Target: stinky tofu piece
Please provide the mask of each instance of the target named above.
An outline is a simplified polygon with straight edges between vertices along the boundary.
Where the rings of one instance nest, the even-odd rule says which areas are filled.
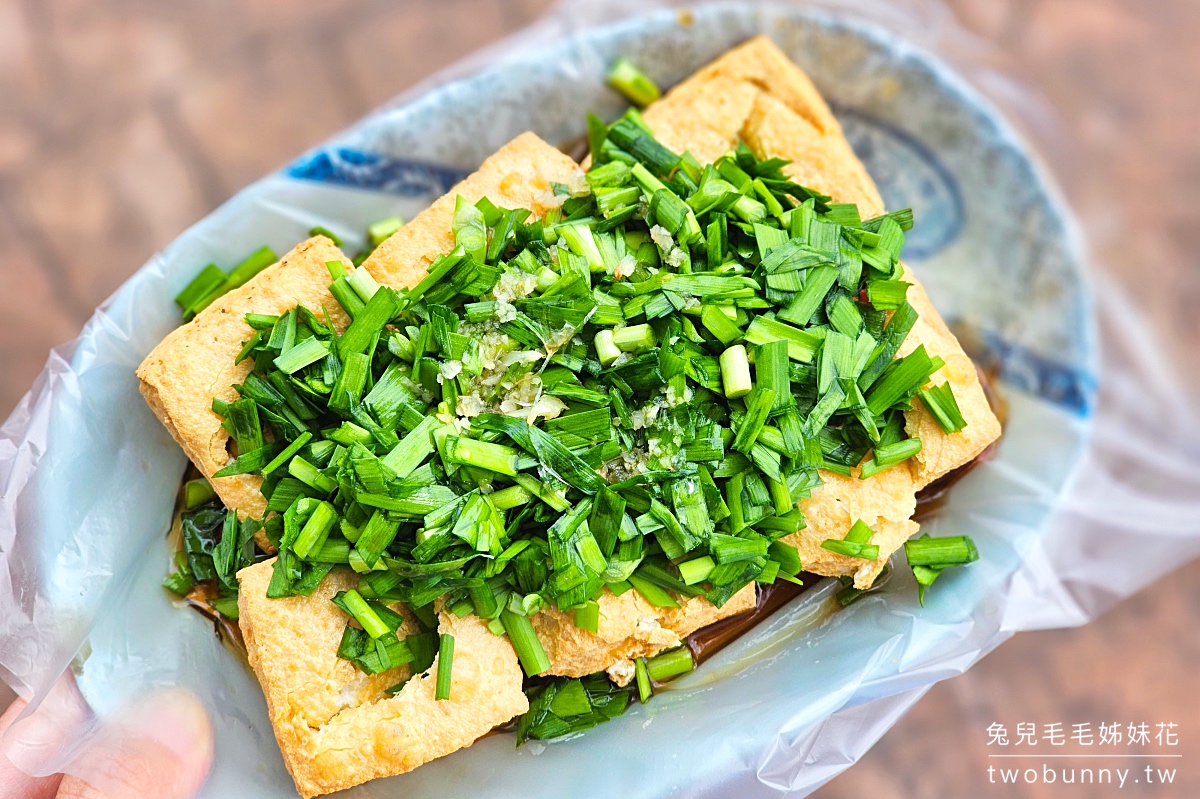
[[[919,525],[911,519],[915,509],[915,493],[910,472],[902,464],[877,474],[868,480],[860,480],[854,468],[852,477],[821,469],[822,485],[812,489],[810,498],[799,502],[807,526],[782,540],[797,547],[805,570],[822,575],[854,577],[856,587],[868,588],[888,562],[889,557],[919,530]],[[859,518],[875,532],[870,542],[879,547],[879,558],[872,562],[846,556],[821,548],[821,543],[828,539],[842,539]]]
[[[344,789],[376,778],[400,774],[469,745],[483,735],[529,709],[522,687],[523,673],[508,638],[491,633],[484,622],[471,614],[461,619],[448,612],[439,613],[439,632],[453,634],[455,641],[451,693],[448,700],[435,700],[437,660],[425,673],[411,676],[407,665],[369,676],[335,654],[349,617],[329,600],[335,593],[358,586],[358,575],[342,570],[331,572],[310,597],[266,598],[274,561],[265,561],[239,571],[239,619],[251,665],[262,686],[272,724],[287,767],[301,796],[312,797]],[[393,697],[384,690],[408,679]],[[415,623],[410,618],[400,632],[415,632]]]
[[[829,195],[837,202],[855,202],[864,219],[884,212],[884,205],[876,186],[846,140],[840,126],[809,78],[766,37],[758,37],[732,50],[694,74],[644,111],[644,118],[664,145],[680,152],[689,151],[705,164],[735,146],[739,138],[761,157],[779,157],[793,161],[783,169],[794,181]],[[932,377],[935,384],[949,379],[968,427],[959,433],[945,434],[920,403],[905,416],[908,433],[921,436],[924,450],[908,464],[916,490],[972,460],[1000,436],[1000,425],[987,401],[973,364],[935,309],[912,271],[906,267],[904,279],[913,284],[907,295],[920,316],[899,354],[905,355],[923,343],[930,354],[941,356],[947,364]]]
[[[635,590],[628,590],[617,597],[605,588],[598,600],[600,608],[598,631],[594,633],[575,627],[573,613],[547,608],[533,617],[533,624],[551,662],[550,674],[577,677],[607,670],[618,684],[625,685],[632,677],[632,659],[653,655],[663,650],[679,646],[687,635],[719,620],[753,609],[756,601],[755,585],[744,586],[719,609],[703,597],[678,597],[680,608],[660,608],[652,606]]]
[[[548,200],[552,182],[567,184],[573,177],[582,178],[581,170],[573,160],[532,133],[523,133],[484,161],[476,172],[470,175],[382,243],[363,264],[377,281],[395,287],[415,285],[427,272],[429,266],[437,257],[454,249],[455,243],[452,226],[456,197],[461,196],[473,203],[485,197],[500,208],[523,208],[531,210],[535,217],[543,216],[548,209],[543,203]]]
[[[255,333],[245,322],[246,313],[278,315],[302,304],[319,315],[324,307],[339,332],[350,322],[328,289],[331,279],[325,262],[339,261],[352,270],[353,265],[333,242],[324,236],[315,236],[302,243],[240,287],[220,297],[189,322],[175,329],[153,349],[137,369],[141,392],[152,409],[200,472],[208,479],[223,503],[243,516],[262,518],[267,504],[260,491],[262,480],[257,474],[215,478],[211,476],[234,459],[227,448],[231,438],[210,406],[214,398],[229,402],[240,399],[233,385],[241,383],[251,371],[253,361],[234,362],[244,343]]]

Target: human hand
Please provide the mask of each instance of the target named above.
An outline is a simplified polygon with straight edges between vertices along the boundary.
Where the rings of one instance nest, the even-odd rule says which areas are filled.
[[[212,763],[213,741],[211,726],[199,702],[189,693],[177,690],[158,691],[117,716],[95,726],[82,748],[61,766],[64,772],[33,778],[13,764],[39,763],[43,752],[54,751],[70,729],[91,719],[86,704],[69,678],[63,678],[35,713],[13,726],[26,704],[19,698],[0,718],[0,799],[191,799],[200,789]]]

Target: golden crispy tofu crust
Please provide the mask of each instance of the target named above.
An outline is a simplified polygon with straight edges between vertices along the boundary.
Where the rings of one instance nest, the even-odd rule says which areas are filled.
[[[485,196],[499,207],[527,208],[540,217],[548,209],[540,202],[552,182],[565,183],[581,169],[571,158],[546,143],[533,133],[526,133],[517,137],[484,161],[480,168],[387,239],[369,256],[364,265],[379,282],[396,287],[413,285],[423,277],[432,261],[456,247],[451,225],[456,199],[460,195],[473,203]]]
[[[909,268],[905,266],[905,280],[913,283],[908,292],[908,300],[920,316],[898,354],[904,356],[923,343],[929,353],[943,358],[945,365],[934,374],[932,382],[939,383],[943,379],[949,382],[967,426],[958,433],[945,434],[921,402],[914,403],[914,409],[906,413],[906,429],[910,436],[920,436],[923,446],[922,451],[910,461],[917,490],[967,463],[1000,437],[1001,425],[991,408],[974,364],[944,322]]]
[[[339,331],[350,322],[329,291],[330,276],[325,262],[340,261],[352,269],[352,264],[327,237],[316,236],[299,244],[277,263],[263,270],[246,284],[224,295],[186,324],[175,329],[153,349],[137,369],[141,392],[150,406],[201,473],[208,479],[226,506],[257,519],[266,511],[266,501],[260,491],[262,478],[253,474],[213,479],[212,475],[233,460],[226,447],[230,438],[210,406],[214,397],[228,402],[239,399],[233,384],[242,382],[252,369],[249,358],[238,365],[233,361],[252,333],[244,318],[247,313],[281,314],[301,303],[317,313],[323,306]]]
[[[807,76],[765,37],[758,37],[732,50],[692,75],[644,111],[644,118],[664,145],[678,152],[689,151],[702,163],[712,162],[742,140],[762,157],[784,157],[794,161],[784,170],[799,183],[835,197],[838,201],[858,203],[864,218],[882,213],[884,205],[872,180],[854,154],[837,121]]]
[[[794,180],[831,196],[836,202],[855,202],[865,218],[886,210],[876,186],[850,146],[837,121],[809,78],[766,37],[758,37],[732,50],[697,72],[644,111],[643,117],[663,144],[677,151],[689,151],[703,163],[711,162],[742,140],[761,158],[778,157],[792,161],[783,170]],[[905,279],[913,284],[907,296],[920,317],[900,353],[905,355],[923,343],[930,354],[942,357],[947,364],[934,375],[933,382],[950,381],[968,427],[959,433],[946,435],[919,402],[906,416],[906,430],[922,439],[923,451],[910,461],[865,481],[834,474],[822,471],[823,485],[801,503],[809,528],[786,539],[799,548],[806,568],[820,574],[854,575],[858,587],[869,587],[894,551],[919,528],[912,518],[915,491],[973,459],[1000,436],[1000,425],[989,405],[973,365],[930,301],[914,274],[905,266]],[[871,542],[880,545],[880,560],[870,565],[819,548],[821,540],[843,537],[856,518],[847,509],[858,509],[869,515],[860,517],[877,532]]]
[[[439,614],[439,631],[456,637],[450,699],[435,700],[437,662],[423,674],[412,676],[395,696],[387,696],[385,689],[411,676],[406,666],[369,676],[335,655],[348,617],[329,600],[336,592],[357,586],[358,576],[348,571],[333,571],[310,597],[266,598],[273,560],[244,568],[238,575],[240,623],[251,664],[263,688],[272,724],[286,765],[301,796],[312,797],[348,788],[375,778],[405,773],[424,763],[468,746],[488,731],[529,709],[522,688],[522,671],[508,639],[491,633],[483,622],[471,614],[461,619],[447,612]],[[410,619],[401,630],[406,633],[416,630]]]
[[[753,609],[756,599],[755,586],[746,585],[719,609],[702,597],[680,598],[680,608],[658,608],[651,605],[635,590],[629,590],[616,597],[606,588],[598,599],[600,610],[597,633],[575,627],[573,613],[547,608],[533,617],[533,624],[552,664],[548,674],[579,677],[610,669],[623,661],[654,654],[679,645],[686,636],[716,621]]]
[[[213,397],[230,402],[239,398],[232,384],[240,383],[251,370],[250,360],[236,365],[233,360],[251,334],[243,319],[246,313],[280,314],[301,303],[315,311],[324,306],[339,332],[350,322],[329,291],[330,278],[325,262],[335,260],[354,266],[329,239],[319,235],[302,243],[243,286],[223,296],[189,322],[173,331],[150,353],[137,370],[145,400],[228,507],[255,518],[262,517],[267,504],[260,491],[261,477],[249,475],[212,479],[212,475],[231,461],[227,448],[229,437],[210,407]],[[394,287],[408,287],[419,281],[434,258],[455,247],[451,227],[455,198],[460,194],[473,202],[485,195],[502,206],[528,208],[541,215],[546,209],[538,203],[552,181],[565,182],[580,168],[568,157],[529,132],[518,137],[489,158],[476,171],[378,247],[365,264],[376,280]]]
[[[783,540],[797,547],[806,571],[826,575],[853,575],[859,588],[869,587],[887,563],[888,557],[920,528],[911,518],[915,510],[915,494],[911,474],[906,468],[895,467],[866,480],[860,480],[856,473],[848,477],[835,472],[820,470],[823,484],[812,490],[811,497],[800,502],[806,526]],[[820,547],[826,539],[842,539],[859,518],[875,532],[870,542],[880,548],[879,558],[872,562],[840,555]]]

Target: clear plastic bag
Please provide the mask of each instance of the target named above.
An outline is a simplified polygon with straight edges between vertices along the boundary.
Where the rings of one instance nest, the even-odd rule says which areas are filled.
[[[231,263],[264,242],[282,253],[319,223],[356,245],[367,222],[396,212],[409,218],[511,137],[529,128],[556,144],[579,137],[585,110],[613,116],[624,102],[602,84],[605,68],[616,54],[628,55],[668,86],[744,39],[766,32],[809,73],[832,104],[891,207],[914,206],[918,221],[905,256],[969,351],[997,377],[1008,415],[999,452],[964,478],[923,528],[935,535],[970,533],[983,560],[938,579],[922,609],[903,563],[885,588],[835,613],[830,585],[811,590],[645,706],[575,739],[514,749],[511,737],[497,736],[403,776],[361,786],[351,796],[444,795],[447,779],[461,795],[552,796],[569,781],[575,795],[706,796],[807,793],[854,762],[936,681],[960,673],[1017,630],[1081,624],[1200,553],[1200,426],[1188,399],[1159,360],[1149,327],[1087,251],[1064,203],[1012,123],[1044,140],[1050,118],[937,3],[693,4],[687,9],[641,0],[637,3],[564,3],[539,23],[413,90],[338,137],[240,193],[157,255],[98,310],[77,340],[54,351],[43,373],[0,432],[0,676],[32,704],[3,742],[15,763],[33,774],[83,770],[79,748],[154,686],[184,686],[199,695],[217,728],[216,768],[202,796],[293,797],[256,681],[240,658],[213,638],[208,621],[173,604],[159,585],[172,555],[164,538],[184,457],[138,395],[134,367],[179,320],[171,299],[204,262]],[[79,696],[47,695],[67,668],[73,668]]]

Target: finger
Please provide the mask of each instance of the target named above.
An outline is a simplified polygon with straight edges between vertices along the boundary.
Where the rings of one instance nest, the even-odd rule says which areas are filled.
[[[213,741],[211,726],[201,705],[193,695],[180,689],[155,693],[129,710],[106,722],[75,760],[66,769],[75,779],[63,782],[72,798],[102,796],[111,799],[190,799],[201,787],[212,763]]]
[[[47,695],[33,708],[25,708],[20,719],[15,721],[0,734],[3,753],[10,762],[25,773],[41,777],[53,775],[63,770],[63,764],[71,755],[72,750],[94,729],[96,723],[89,706],[80,693],[72,675],[68,670],[51,688]]]
[[[111,799],[78,778],[70,775],[65,775],[54,799]]]
[[[51,799],[59,787],[61,775],[42,778],[31,777],[11,763],[7,756],[0,755],[0,797],[20,797],[20,799]],[[18,697],[0,718],[0,736],[5,732],[25,707],[26,702]]]

